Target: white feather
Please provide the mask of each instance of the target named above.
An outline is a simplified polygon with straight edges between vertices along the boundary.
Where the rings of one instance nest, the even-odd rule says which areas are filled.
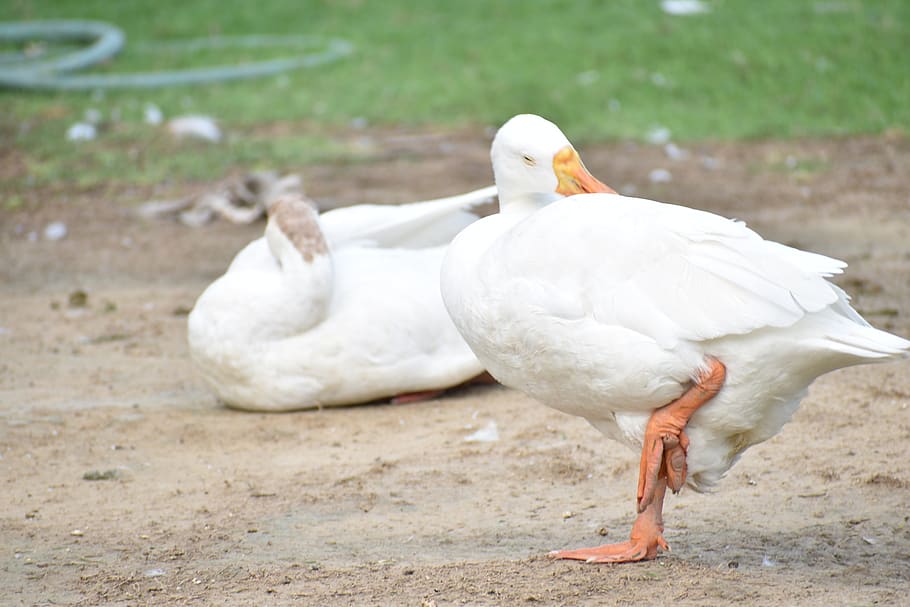
[[[332,249],[348,243],[357,242],[388,248],[420,248],[446,245],[465,227],[477,219],[476,215],[469,213],[470,209],[493,200],[496,195],[495,185],[455,196],[405,204],[364,204],[334,209],[321,215],[320,222]]]

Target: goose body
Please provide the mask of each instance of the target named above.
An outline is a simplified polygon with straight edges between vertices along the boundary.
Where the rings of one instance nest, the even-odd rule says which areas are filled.
[[[844,292],[824,278],[842,271],[843,263],[764,240],[743,224],[692,209],[610,194],[586,194],[555,202],[489,240],[485,225],[470,227],[454,242],[444,273],[443,293],[458,327],[492,376],[558,409],[585,418],[609,436],[639,449],[650,412],[680,397],[707,355],[723,361],[728,370],[725,387],[690,420],[687,429],[691,443],[688,454],[689,482],[699,488],[712,487],[744,449],[773,436],[791,416],[812,381],[820,375],[845,366],[895,358],[907,350],[907,341],[870,327],[849,305]],[[475,234],[489,243],[475,250]],[[501,229],[503,222],[494,218],[490,223]]]
[[[240,250],[225,274],[203,291],[188,319],[188,339],[191,356],[201,374],[219,398],[231,407],[261,411],[280,411],[361,403],[410,393],[440,390],[466,382],[484,371],[445,313],[438,289],[439,269],[448,243],[459,230],[477,218],[466,211],[496,195],[493,187],[450,198],[399,205],[363,205],[333,210],[320,216],[311,204],[302,200],[284,200],[273,205],[264,236]]]
[[[553,170],[556,152],[569,144],[558,128],[538,117],[519,115],[500,129],[491,152],[500,198],[500,212],[467,227],[452,243],[442,269],[442,297],[457,327],[492,377],[557,409],[583,417],[609,437],[642,450],[650,420],[664,407],[683,399],[711,369],[723,380],[683,423],[684,431],[662,435],[669,450],[684,433],[684,462],[675,474],[699,490],[712,487],[748,447],[772,437],[789,420],[812,381],[822,374],[850,365],[893,360],[907,355],[910,342],[872,327],[851,308],[846,293],[826,279],[844,270],[844,262],[765,240],[740,222],[685,207],[607,193],[580,194],[541,205],[562,183]],[[559,557],[611,562],[653,558],[663,543],[660,507],[666,484],[674,479],[672,462],[652,462],[654,478],[639,481],[640,515],[629,543],[555,554]],[[660,482],[656,496],[646,488]],[[649,469],[643,451],[642,476]]]

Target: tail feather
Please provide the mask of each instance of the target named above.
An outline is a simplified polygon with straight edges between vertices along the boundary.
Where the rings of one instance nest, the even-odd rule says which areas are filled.
[[[867,325],[856,325],[854,329],[848,333],[829,334],[820,340],[826,348],[859,358],[858,363],[868,360],[905,358],[910,356],[910,341],[892,334]]]
[[[820,332],[824,337],[819,338],[825,348],[859,358],[856,364],[872,360],[887,360],[910,356],[910,341],[898,336],[876,328],[866,321],[849,303],[850,299],[849,295],[839,287],[829,283],[830,287],[837,293],[838,299],[828,309],[829,313],[816,318],[824,324]]]

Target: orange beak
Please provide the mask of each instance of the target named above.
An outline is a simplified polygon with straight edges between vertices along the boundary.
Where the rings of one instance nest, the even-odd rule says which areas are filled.
[[[570,146],[566,146],[556,153],[553,160],[553,168],[558,180],[557,193],[567,196],[584,193],[610,193],[617,194],[614,190],[591,175],[584,166],[577,152]]]

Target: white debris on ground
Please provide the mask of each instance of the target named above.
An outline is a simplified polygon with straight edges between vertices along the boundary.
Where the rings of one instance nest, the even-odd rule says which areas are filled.
[[[272,204],[280,198],[289,196],[306,199],[301,178],[297,173],[281,176],[273,172],[254,172],[216,191],[182,199],[150,201],[141,205],[136,211],[139,216],[148,219],[175,217],[182,223],[191,227],[200,227],[220,217],[237,224],[249,224],[265,216]]]
[[[43,235],[46,240],[55,241],[65,238],[68,232],[67,226],[64,222],[56,221],[49,224],[44,228]]]
[[[222,133],[215,120],[209,116],[201,115],[185,115],[173,118],[167,122],[167,127],[170,133],[178,138],[192,138],[204,140],[216,143],[222,139]]]
[[[668,183],[672,181],[672,174],[668,170],[661,168],[657,168],[650,171],[648,175],[648,178],[651,183]]]
[[[662,145],[667,143],[670,141],[672,133],[667,127],[657,125],[649,129],[645,136],[646,141],[651,144],[658,145]]]
[[[491,420],[481,428],[464,438],[464,442],[494,442],[499,440],[499,434],[498,427],[495,421]]]
[[[688,157],[689,153],[688,151],[676,145],[675,143],[670,142],[664,145],[664,151],[667,157],[672,160],[680,160],[684,159]]]
[[[647,142],[653,145],[659,145],[663,146],[663,150],[666,157],[672,161],[679,161],[687,159],[690,155],[689,151],[679,146],[671,141],[672,133],[669,128],[659,125],[655,125],[646,133],[645,138]],[[655,184],[671,182],[673,178],[671,172],[664,168],[654,168],[648,172],[648,181]],[[623,188],[623,194],[630,195],[635,190],[634,186]]]
[[[152,568],[154,569],[149,569],[144,572],[144,576],[148,578],[158,577],[161,576],[166,575],[166,573],[163,569],[159,568]]]
[[[151,125],[157,125],[162,124],[164,117],[163,113],[159,107],[153,103],[148,103],[144,106],[143,115],[144,123]]]
[[[97,136],[97,128],[93,124],[86,122],[76,122],[67,129],[66,138],[69,141],[87,141],[94,140]]]
[[[667,14],[677,16],[682,16],[707,13],[711,10],[709,6],[701,0],[662,0],[660,3],[661,10]]]

